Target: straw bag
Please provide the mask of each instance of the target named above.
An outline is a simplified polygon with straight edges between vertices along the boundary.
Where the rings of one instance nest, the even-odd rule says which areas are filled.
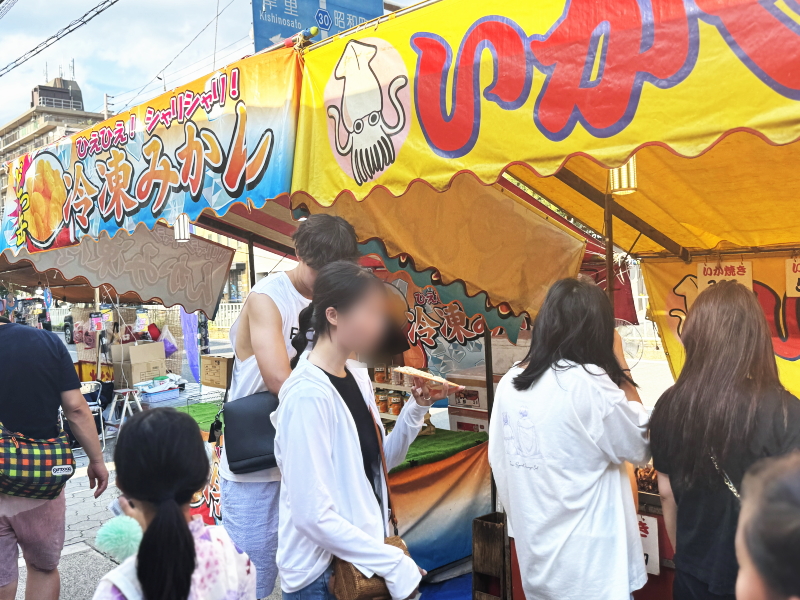
[[[334,594],[338,600],[391,600],[391,595],[383,578],[376,575],[368,578],[351,563],[334,557]],[[382,434],[376,422],[375,424],[380,449],[382,468],[386,482],[387,496],[390,518],[395,535],[385,538],[385,544],[401,549],[406,555],[410,556],[405,542],[399,537],[397,521],[389,488],[388,473],[383,447]]]
[[[49,439],[33,439],[7,429],[0,422],[0,493],[33,499],[53,499],[59,496],[64,486],[74,473],[74,458],[66,433],[62,430],[57,437]]]

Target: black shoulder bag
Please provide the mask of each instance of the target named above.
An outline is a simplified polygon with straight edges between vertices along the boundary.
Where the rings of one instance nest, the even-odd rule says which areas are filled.
[[[224,424],[225,450],[230,470],[235,474],[245,474],[276,467],[277,463],[275,458],[274,445],[276,431],[269,416],[278,408],[278,397],[267,390],[229,402],[225,402],[211,428],[208,442],[220,444],[220,433]]]

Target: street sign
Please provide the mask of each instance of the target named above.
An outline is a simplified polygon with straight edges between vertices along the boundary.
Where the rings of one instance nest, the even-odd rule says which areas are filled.
[[[317,25],[321,30],[322,38],[341,32],[384,14],[383,0],[252,0],[255,52],[275,44],[279,43],[304,29]]]
[[[331,27],[332,23],[332,18],[330,14],[327,10],[321,8],[317,10],[315,16],[315,20],[321,30],[329,31]]]

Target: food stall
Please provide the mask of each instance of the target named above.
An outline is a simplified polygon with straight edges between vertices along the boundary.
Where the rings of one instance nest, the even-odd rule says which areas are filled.
[[[492,277],[505,278],[500,297],[514,310],[535,314],[537,296],[513,277],[524,265],[510,261],[508,272],[495,268],[491,234],[507,225],[501,209],[474,199],[506,181],[522,186],[604,241],[610,268],[615,247],[641,262],[651,299],[650,310],[666,346],[674,373],[681,367],[679,337],[683,316],[700,289],[724,277],[749,281],[771,320],[781,376],[791,391],[799,392],[796,340],[800,329],[794,304],[798,290],[800,223],[785,216],[794,214],[800,128],[800,81],[795,58],[800,50],[800,11],[795,3],[767,3],[750,0],[679,2],[668,0],[644,3],[551,0],[535,3],[442,0],[423,3],[311,46],[306,52],[291,205],[296,211],[329,212],[352,218],[360,239],[382,239],[391,257],[405,251],[423,266],[436,265],[445,284],[462,277],[468,292],[492,289]],[[641,496],[643,542],[659,560],[647,560],[652,580],[637,598],[669,597],[671,553],[659,519],[648,521],[660,508]],[[472,209],[470,243],[448,243],[463,224],[451,215],[450,193]],[[500,246],[513,249],[513,235],[508,233]]]

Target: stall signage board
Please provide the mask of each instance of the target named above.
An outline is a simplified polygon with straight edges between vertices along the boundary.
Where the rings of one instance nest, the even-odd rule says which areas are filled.
[[[791,298],[796,298],[800,297],[800,261],[796,258],[788,258],[785,263],[786,277],[786,297]]]
[[[751,290],[753,289],[753,277],[752,262],[748,261],[742,261],[720,262],[699,263],[697,267],[697,284],[698,292],[702,292],[708,287],[720,281],[727,280],[732,280],[737,281]]]
[[[252,0],[255,52],[283,41],[300,31],[315,26],[319,27],[323,38],[331,36],[383,15],[383,0]]]
[[[638,521],[645,561],[646,569],[647,574],[660,575],[660,561],[658,543],[658,523],[656,518],[642,515],[638,515]]]

